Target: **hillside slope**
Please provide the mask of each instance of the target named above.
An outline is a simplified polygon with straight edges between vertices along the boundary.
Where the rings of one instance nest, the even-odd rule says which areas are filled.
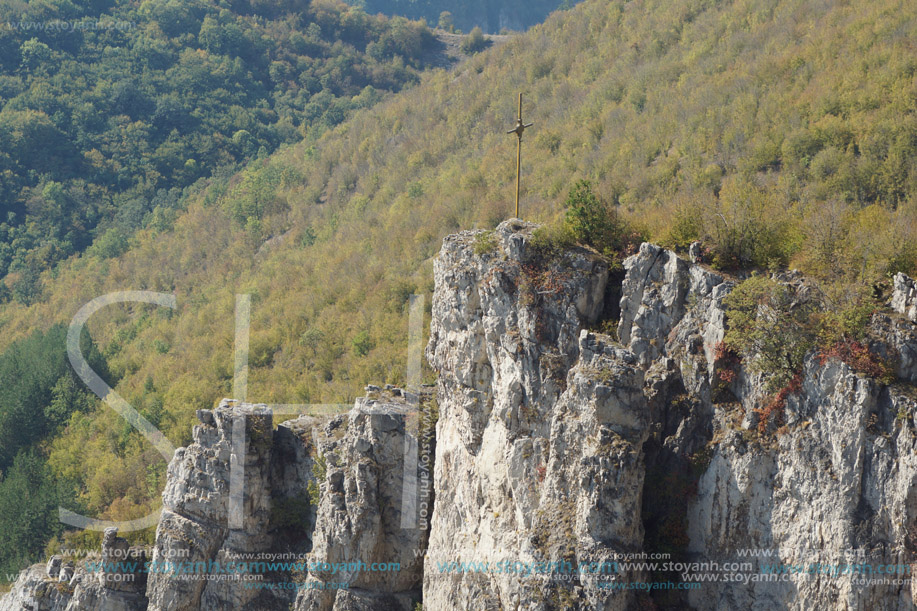
[[[95,255],[120,255],[135,229],[158,224],[182,210],[187,190],[203,177],[231,175],[250,160],[268,155],[282,143],[297,142],[305,131],[319,132],[344,120],[353,109],[364,107],[414,81],[435,46],[431,32],[423,23],[368,15],[337,0],[267,3],[242,1],[227,5],[204,0],[181,2],[154,0],[141,4],[122,1],[74,4],[4,3],[0,8],[0,195],[0,278],[12,273],[0,287],[0,301],[12,298],[27,304],[41,296],[36,274],[92,244]]]
[[[11,303],[0,312],[4,343],[71,317],[85,302],[113,290],[143,289],[176,294],[178,308],[172,313],[146,306],[108,307],[89,324],[122,393],[145,414],[155,414],[160,427],[175,444],[186,443],[195,408],[207,408],[231,392],[235,293],[252,293],[251,366],[248,400],[271,402],[350,402],[366,381],[404,382],[409,294],[431,294],[432,260],[444,235],[462,228],[491,227],[511,214],[515,141],[504,133],[512,125],[517,91],[526,91],[526,115],[536,122],[525,141],[523,217],[546,222],[558,216],[562,197],[577,178],[592,178],[598,191],[647,236],[676,247],[704,237],[724,265],[797,265],[842,288],[881,280],[888,271],[913,269],[915,262],[917,160],[917,6],[888,0],[867,6],[802,0],[667,3],[659,1],[610,2],[590,0],[451,71],[428,73],[420,84],[356,116],[324,135],[284,149],[228,180],[214,180],[177,220],[140,231],[125,254],[109,259],[83,255],[42,276],[43,300],[28,307]],[[75,413],[66,432],[47,447],[53,472],[79,480],[86,508],[114,519],[143,516],[161,487],[160,458],[109,409]]]

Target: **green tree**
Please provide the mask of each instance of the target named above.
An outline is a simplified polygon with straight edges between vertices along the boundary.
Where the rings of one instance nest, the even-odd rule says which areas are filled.
[[[224,50],[223,37],[224,28],[220,25],[216,19],[211,16],[206,16],[203,21],[198,36],[198,41],[201,47],[212,53],[220,53]]]
[[[433,38],[423,22],[373,17],[342,3],[313,3],[303,0],[216,3],[155,0],[135,3],[37,3],[0,17],[0,21],[47,21],[52,4],[55,19],[114,18],[137,27],[86,32],[33,32],[13,28],[0,32],[0,219],[26,239],[3,241],[0,247],[0,280],[13,262],[30,264],[39,273],[89,246],[89,237],[98,236],[102,257],[120,255],[132,234],[153,220],[151,203],[160,191],[177,192],[180,201],[192,193],[183,190],[213,172],[234,171],[307,133],[316,135],[382,98],[379,92],[396,90],[417,78]],[[19,280],[21,289],[36,285],[27,273]],[[56,193],[42,193],[43,184],[59,184]],[[245,214],[237,220],[243,224],[254,214]]]
[[[127,239],[119,228],[113,227],[107,230],[98,237],[87,251],[87,253],[105,259],[116,257],[127,250],[129,243]]]
[[[19,451],[43,439],[68,420],[73,411],[85,409],[94,401],[93,395],[84,388],[73,372],[66,354],[67,327],[56,325],[46,332],[36,331],[26,339],[13,343],[0,357],[0,471],[8,466]],[[109,377],[107,366],[86,333],[81,342],[82,351],[93,369],[105,378]]]
[[[353,350],[355,355],[362,357],[367,355],[373,346],[369,333],[365,330],[361,331],[353,338],[352,343]]]
[[[595,194],[591,182],[587,180],[579,180],[572,187],[564,203],[565,213],[564,221],[567,229],[575,240],[583,244],[591,246],[606,254],[621,250],[628,236],[628,229],[619,217],[616,210]]]
[[[463,52],[467,54],[474,54],[484,50],[487,46],[488,42],[483,34],[483,30],[479,26],[475,26],[471,31],[463,40],[460,47]]]
[[[42,558],[44,549],[48,541],[61,531],[61,524],[58,518],[59,494],[53,478],[40,455],[34,451],[23,451],[17,455],[12,465],[0,481],[0,575],[13,573]]]
[[[20,47],[21,64],[23,69],[37,71],[44,73],[48,70],[48,65],[52,59],[53,54],[49,46],[34,38],[24,41]]]
[[[14,278],[11,284],[11,296],[19,303],[26,306],[31,305],[41,299],[43,286],[38,270],[33,267],[29,266],[20,272],[18,276]]]
[[[455,28],[453,17],[452,13],[448,11],[442,11],[439,16],[438,20],[437,27],[443,30],[450,32],[454,32]]]
[[[814,303],[798,299],[792,288],[761,275],[756,275],[739,284],[725,300],[728,329],[723,341],[729,348],[749,359],[753,369],[767,375],[767,389],[773,391],[785,387],[795,375],[801,371],[805,356],[815,347],[816,331],[813,322]]]

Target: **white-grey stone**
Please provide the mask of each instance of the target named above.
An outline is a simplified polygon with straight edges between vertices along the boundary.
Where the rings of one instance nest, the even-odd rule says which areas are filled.
[[[917,321],[917,285],[914,280],[904,274],[899,272],[895,276],[893,280],[893,292],[890,307],[896,312],[906,317],[911,321]]]
[[[315,572],[308,577],[312,586],[301,589],[294,608],[301,611],[348,611],[360,609],[402,609],[412,611],[420,596],[423,573],[423,554],[416,553],[426,548],[428,531],[420,527],[418,508],[421,502],[430,500],[418,482],[421,474],[419,464],[415,462],[413,474],[405,470],[406,439],[413,440],[412,451],[417,452],[416,430],[407,429],[407,423],[418,418],[418,406],[404,398],[400,389],[373,387],[366,398],[359,398],[342,425],[330,430],[319,442],[326,466],[326,478],[321,484],[321,495],[310,561],[345,567],[337,570]],[[405,484],[412,484],[416,492],[412,502],[404,503]],[[399,563],[396,571],[373,570],[373,564]],[[327,589],[325,583],[348,583],[348,589]],[[408,512],[407,521],[403,520],[403,512]],[[346,427],[342,435],[337,432]]]
[[[643,474],[641,445],[647,433],[648,413],[641,390],[643,376],[632,353],[615,346],[610,338],[580,332],[603,311],[608,264],[586,251],[571,252],[554,260],[543,260],[530,244],[533,226],[516,220],[501,224],[494,233],[498,251],[475,255],[476,232],[464,232],[447,238],[434,266],[435,287],[428,359],[438,374],[439,419],[435,473],[436,497],[424,575],[424,605],[434,609],[562,608],[563,602],[581,601],[583,609],[625,609],[633,601],[632,592],[597,589],[589,580],[574,583],[551,580],[551,576],[441,571],[441,563],[498,561],[605,561],[616,552],[638,548],[643,534],[639,516]]]

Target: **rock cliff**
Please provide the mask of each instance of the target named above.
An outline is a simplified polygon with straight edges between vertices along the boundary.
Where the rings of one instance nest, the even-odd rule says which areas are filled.
[[[435,265],[435,287],[428,359],[439,375],[437,391],[440,405],[434,487],[439,501],[434,509],[424,577],[424,602],[434,609],[455,607],[460,600],[470,609],[529,608],[628,608],[633,594],[596,587],[609,576],[600,571],[586,575],[571,571],[525,571],[539,563],[611,565],[617,554],[639,550],[644,532],[639,518],[643,480],[642,447],[650,425],[642,390],[643,375],[632,353],[615,347],[610,337],[591,334],[583,328],[602,313],[608,280],[608,264],[585,250],[547,256],[531,245],[532,226],[517,221],[502,224],[490,238],[469,231],[447,238]],[[506,570],[477,572],[463,569],[462,563],[508,563]]]
[[[781,393],[779,426],[759,426],[763,407],[775,401],[768,377],[722,348],[729,321],[724,300],[740,281],[648,243],[619,267],[585,248],[560,250],[534,233],[534,225],[511,219],[492,232],[464,232],[448,237],[437,260],[427,359],[438,376],[435,390],[369,387],[350,412],[333,417],[303,417],[274,426],[270,409],[230,401],[199,413],[192,444],[177,451],[168,469],[163,511],[149,559],[155,567],[177,557],[202,566],[206,579],[171,570],[115,574],[124,567],[91,571],[84,562],[60,557],[22,572],[11,593],[0,599],[0,610],[277,609],[344,611],[387,609],[412,611],[422,599],[425,610],[474,609],[914,609],[910,571],[917,546],[917,294],[913,280],[897,275],[889,303],[874,313],[863,345],[887,363],[891,376],[872,378],[838,356],[809,353],[797,379]],[[213,566],[274,557],[296,558],[297,565],[256,568],[262,587],[252,587],[240,573],[212,578]],[[794,271],[772,276],[802,303],[815,298],[814,286]],[[101,558],[146,557],[111,530],[104,539]]]
[[[914,607],[909,580],[915,539],[915,453],[913,351],[916,347],[913,324],[883,312],[876,312],[869,329],[871,345],[894,365],[899,378],[889,386],[857,372],[839,359],[808,355],[798,391],[787,395],[783,429],[775,436],[761,436],[754,425],[766,394],[764,380],[737,364],[734,379],[724,391],[716,347],[726,331],[722,300],[733,284],[697,265],[688,265],[670,253],[646,244],[628,261],[619,331],[621,339],[648,368],[647,392],[658,432],[646,447],[659,468],[678,469],[679,463],[692,465],[698,478],[690,495],[675,488],[651,491],[656,500],[673,508],[672,495],[684,495],[685,516],[667,518],[687,531],[683,559],[700,563],[751,563],[747,568],[711,571],[720,581],[706,582],[680,599],[698,609],[751,608],[905,609]],[[807,289],[797,274],[775,275],[775,279],[803,292]],[[908,285],[899,278],[892,304],[906,302],[899,294]],[[729,583],[722,578],[740,571],[746,576]],[[880,567],[892,566],[897,574],[880,574]],[[786,571],[773,581],[767,571]]]
[[[9,594],[0,599],[0,611],[80,611],[84,609],[104,611],[129,611],[148,608],[148,601],[145,596],[146,574],[136,574],[117,563],[121,561],[142,563],[146,560],[143,550],[130,546],[126,540],[117,536],[117,529],[111,527],[105,531],[96,566],[88,571],[84,565],[54,555],[46,565],[35,565],[23,571]]]
[[[429,397],[416,395],[391,387],[384,390],[369,386],[367,397],[358,399],[354,408],[347,416],[334,419],[318,432],[319,445],[326,472],[321,493],[311,559],[317,565],[301,588],[294,608],[303,611],[356,611],[364,609],[386,609],[411,611],[420,600],[423,571],[423,553],[427,540],[427,530],[420,527],[420,506],[429,501],[429,486],[425,491],[418,482],[424,468],[422,463],[405,463],[406,450],[418,452],[419,425],[412,432],[408,424],[424,414],[429,405]],[[405,499],[405,489],[413,496]],[[337,587],[346,582],[347,588]]]
[[[195,564],[194,574],[177,574],[169,570],[156,570],[150,574],[147,592],[151,611],[187,610],[202,608],[243,608],[256,596],[271,593],[247,588],[239,575],[215,575],[223,579],[207,580],[196,567],[199,562],[209,567],[211,562],[224,566],[235,556],[269,551],[270,494],[269,481],[273,445],[272,412],[255,406],[224,401],[216,410],[198,412],[200,423],[194,427],[191,447],[177,449],[168,469],[167,483],[163,495],[163,511],[157,529],[152,561],[155,567],[170,568],[171,558]],[[233,467],[238,471],[241,482],[235,507],[231,478]]]

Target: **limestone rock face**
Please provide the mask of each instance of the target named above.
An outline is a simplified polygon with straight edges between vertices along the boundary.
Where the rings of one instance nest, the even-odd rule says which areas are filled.
[[[21,611],[26,609],[36,611],[65,611],[70,601],[70,592],[59,587],[59,583],[48,575],[48,567],[44,564],[37,564],[21,572],[9,593],[0,598],[0,611]]]
[[[624,264],[627,271],[622,287],[621,318],[618,327],[618,335],[622,344],[631,349],[645,366],[662,354],[667,336],[684,314],[689,286],[689,263],[672,252],[645,242],[640,248],[639,254],[628,258]]]
[[[135,611],[147,609],[148,602],[144,594],[147,576],[140,571],[133,572],[128,570],[133,562],[137,562],[137,567],[142,566],[146,558],[135,548],[131,548],[126,540],[117,536],[117,528],[106,529],[100,556],[93,561],[97,563],[90,571],[84,565],[76,564],[57,555],[53,556],[45,566],[37,564],[21,572],[10,593],[0,599],[0,611]]]
[[[642,443],[648,432],[648,412],[641,391],[642,377],[633,354],[612,345],[611,338],[580,332],[603,311],[608,275],[607,264],[584,250],[555,257],[543,254],[532,243],[532,225],[510,220],[500,225],[491,237],[468,231],[447,238],[435,263],[435,288],[428,359],[439,375],[437,392],[440,406],[434,486],[436,497],[424,575],[424,605],[434,609],[567,608],[625,609],[633,599],[628,592],[595,588],[603,574],[567,575],[564,582],[548,571],[523,571],[537,562],[599,563],[640,546],[643,531],[638,518],[642,485]],[[510,562],[510,570],[462,570],[460,563],[489,563],[491,567],[502,561]]]
[[[136,548],[132,549],[127,539],[118,536],[118,528],[109,528],[104,531],[101,558],[103,565],[98,577],[100,585],[108,589],[141,595],[146,591],[147,573],[140,571],[129,570],[131,566],[143,566],[147,559],[144,553]]]
[[[917,503],[914,414],[917,404],[906,384],[885,385],[855,372],[838,360],[808,356],[799,392],[789,394],[784,409],[785,428],[777,435],[760,435],[749,416],[768,399],[762,377],[734,363],[728,384],[718,374],[727,364],[718,362],[716,347],[727,327],[722,301],[733,285],[700,266],[681,261],[675,254],[646,244],[627,262],[622,294],[620,336],[647,370],[644,390],[652,412],[654,433],[647,443],[647,482],[643,523],[681,524],[689,538],[684,558],[696,562],[751,563],[740,571],[751,579],[788,565],[790,574],[785,579],[706,582],[680,603],[699,609],[913,609],[911,586],[899,578],[910,575],[884,575],[886,583],[860,583],[871,575],[843,574],[843,567],[893,565],[906,569],[914,560]],[[914,325],[877,312],[869,330],[870,346],[895,366],[899,378],[913,383],[917,343]],[[691,471],[702,472],[692,493],[676,497],[688,507],[684,515],[654,516],[653,504],[673,505],[673,492],[662,488],[674,481],[689,481]],[[775,275],[804,300],[809,289],[798,273]],[[806,574],[813,568],[838,575]],[[650,532],[643,548],[653,551]],[[656,476],[676,472],[676,480]],[[753,550],[765,550],[770,555],[758,556]],[[896,288],[907,284],[897,278]]]
[[[314,448],[313,429],[319,429],[322,423],[318,418],[310,416],[300,416],[299,418],[280,423],[275,430],[272,457],[272,467],[270,473],[270,485],[273,499],[308,498],[308,483],[313,480]],[[314,525],[314,509],[308,520]],[[280,546],[282,541],[276,540],[275,544]],[[307,529],[310,533],[312,528]]]
[[[730,292],[733,285],[720,275],[680,258],[673,252],[645,242],[637,254],[625,260],[626,275],[622,285],[621,312],[618,333],[620,341],[636,355],[642,366],[647,367],[663,355],[670,356],[683,351],[693,358],[700,357],[706,362],[708,368],[697,373],[711,374],[714,369],[716,344],[722,340],[725,333],[725,313],[720,301]]]
[[[85,610],[98,611],[135,611],[147,608],[148,602],[142,593],[119,590],[114,590],[92,581],[77,586],[65,611],[81,611]]]
[[[58,578],[61,569],[62,563],[62,557],[58,555],[54,555],[49,559],[46,570],[47,577],[54,579]]]
[[[551,418],[548,459],[541,492],[537,499],[534,524],[536,557],[574,559],[573,566],[612,567],[622,555],[641,551],[644,533],[639,510],[644,482],[643,444],[649,432],[650,413],[642,390],[644,375],[632,353],[619,347],[608,337],[583,330],[580,335],[579,360],[568,375],[567,389],[559,398]],[[614,575],[603,570],[582,573],[576,586],[556,589],[545,605],[551,609],[573,603],[592,609],[631,609],[635,601],[629,594],[602,587],[612,580],[639,581],[643,574],[631,571],[615,571]],[[536,469],[533,484],[541,478],[541,472]]]
[[[755,573],[775,565],[839,567],[861,565],[907,567],[913,560],[913,536],[917,518],[917,451],[914,423],[915,401],[897,388],[883,388],[875,381],[855,374],[848,366],[834,359],[823,364],[814,356],[806,364],[802,393],[787,405],[788,432],[780,436],[775,447],[762,452],[736,431],[726,433],[699,483],[697,498],[689,510],[691,550],[704,558],[726,563],[752,560]],[[914,608],[909,584],[865,585],[856,582],[868,576],[849,573],[833,575],[790,574],[788,582],[739,584],[712,584],[689,599],[696,608],[903,609]],[[735,552],[744,549],[777,549],[773,557],[742,559]],[[887,575],[892,581],[908,575]]]
[[[391,387],[385,391],[372,386],[367,397],[358,399],[355,406],[346,417],[333,420],[319,434],[318,441],[327,475],[321,485],[321,495],[310,561],[318,566],[297,598],[295,609],[306,611],[354,611],[360,609],[401,609],[411,611],[419,599],[423,573],[423,553],[427,540],[427,530],[421,527],[421,508],[428,499],[429,487],[424,492],[419,481],[424,467],[417,460],[405,462],[406,451],[418,453],[417,429],[408,429],[408,422],[416,423],[420,413],[420,398]],[[347,584],[345,589],[334,584]]]
[[[896,376],[903,381],[917,384],[917,325],[907,320],[881,312],[876,312],[873,317],[869,335],[869,346],[873,351],[881,356],[894,367]]]
[[[163,569],[150,572],[147,593],[150,611],[189,610],[203,608],[243,608],[259,594],[259,590],[245,588],[236,573],[219,580],[211,580],[209,575],[177,574],[170,569],[176,561],[205,564],[218,561],[223,568],[237,555],[267,551],[269,544],[267,530],[270,514],[270,472],[273,441],[271,410],[226,400],[212,412],[199,413],[200,424],[193,428],[193,444],[177,450],[168,468],[168,479],[163,495],[163,512],[157,531],[152,564]],[[234,464],[240,474],[238,502],[231,502],[231,469]]]
[[[914,280],[902,273],[897,273],[893,280],[893,292],[891,302],[891,306],[892,310],[904,316],[912,322],[917,321],[917,285]]]

